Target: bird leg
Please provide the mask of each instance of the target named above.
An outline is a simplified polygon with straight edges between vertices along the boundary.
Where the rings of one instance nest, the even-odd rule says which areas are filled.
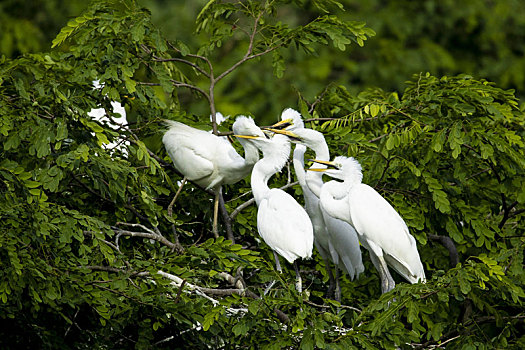
[[[302,279],[299,270],[299,268],[297,260],[295,260],[293,264],[295,272],[296,272],[296,288],[299,294],[303,293],[302,292]]]
[[[331,269],[330,261],[327,259],[321,254],[321,256],[325,265],[325,268],[328,276],[329,282],[329,286],[325,296],[328,298],[332,298],[336,285],[334,278],[334,276]]]
[[[338,266],[335,266],[335,294],[334,296],[336,301],[341,302],[341,292],[340,277],[339,270]]]
[[[235,241],[233,233],[231,226],[231,218],[225,206],[224,198],[223,197],[222,192],[222,188],[221,186],[221,191],[219,197],[219,205],[226,229],[227,238],[232,241],[232,244],[235,244]]]
[[[390,273],[387,265],[385,260],[384,260],[383,256],[377,256],[374,252],[370,251],[370,256],[372,261],[380,276],[381,282],[381,286],[382,294],[386,293],[395,288],[395,282],[392,277]]]
[[[220,187],[219,189],[215,190],[214,208],[213,217],[213,229],[212,227],[214,237],[217,238],[219,238],[218,229],[218,221],[217,223],[218,216],[219,198],[221,191]]]
[[[282,273],[282,269],[280,263],[278,255],[275,251],[272,251],[274,256],[275,261],[276,269],[279,273]],[[269,284],[265,289],[263,295],[266,295],[270,290],[276,282],[276,280],[274,280],[269,283]]]
[[[274,258],[275,260],[276,268],[279,273],[282,273],[282,269],[280,263],[278,255],[274,250],[273,252]]]

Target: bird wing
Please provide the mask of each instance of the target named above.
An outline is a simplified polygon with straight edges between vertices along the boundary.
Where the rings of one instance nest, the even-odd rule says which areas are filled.
[[[271,189],[266,197],[260,202],[257,219],[258,230],[260,235],[271,248],[291,263],[298,258],[310,258],[312,253],[313,245],[313,229],[309,218],[305,210],[287,193],[279,189]]]
[[[205,188],[211,188],[223,182],[226,177],[228,179],[227,183],[232,183],[239,180],[247,174],[237,174],[237,170],[244,165],[244,159],[238,154],[230,143],[225,138],[217,136],[205,131],[193,128],[181,123],[171,121],[170,128],[163,136],[163,142],[169,155],[173,162],[176,169],[190,180],[195,182]]]
[[[213,158],[213,154],[206,149],[210,144],[209,140],[201,135],[177,133],[170,130],[164,135],[163,140],[167,151],[176,169],[190,180],[195,181],[211,175],[214,169]]]
[[[390,204],[378,193],[372,188],[365,184],[359,184],[349,191],[349,195],[350,215],[355,228],[362,240],[374,242],[377,246],[381,247],[382,251],[375,254],[384,254],[386,259],[394,269],[411,282],[417,276],[424,278],[421,274],[423,270],[415,240],[410,234],[405,222]]]
[[[327,213],[323,212],[324,219],[328,234],[336,252],[339,257],[339,265],[342,265],[352,279],[364,271],[364,266],[362,260],[362,256],[357,233],[353,227],[348,223],[330,216]]]

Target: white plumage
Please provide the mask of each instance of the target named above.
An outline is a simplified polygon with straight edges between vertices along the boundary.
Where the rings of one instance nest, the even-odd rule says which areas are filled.
[[[321,191],[320,203],[322,208],[331,215],[352,224],[358,233],[361,243],[369,251],[373,263],[380,275],[381,279],[382,293],[386,292],[394,288],[395,283],[386,265],[390,266],[411,283],[425,282],[425,275],[414,238],[410,233],[404,221],[391,205],[378,193],[371,187],[362,183],[361,165],[354,158],[336,157],[333,162],[320,161],[321,164],[332,166],[333,168],[318,169],[322,172],[344,182],[331,181],[324,184]]]
[[[169,120],[165,120],[169,128],[164,135],[162,140],[175,168],[191,181],[206,189],[214,189],[223,184],[233,184],[247,176],[259,158],[257,149],[250,145],[243,144],[246,158],[241,157],[226,138],[217,136],[208,132],[194,128],[180,122]],[[232,128],[242,128],[242,125],[252,118],[238,116]]]
[[[330,215],[322,210],[319,204],[319,199],[323,182],[321,173],[311,172],[305,172],[304,165],[304,155],[307,147],[314,151],[317,159],[329,161],[329,149],[322,133],[305,127],[301,115],[293,109],[286,109],[281,115],[281,122],[276,124],[291,124],[284,130],[270,129],[278,133],[291,132],[299,138],[291,137],[292,142],[297,144],[294,150],[293,162],[296,175],[303,190],[306,210],[313,224],[316,247],[325,261],[330,282],[330,289],[334,288],[333,283],[337,282],[336,299],[340,300],[340,289],[338,283],[338,273],[337,269],[335,282],[329,265],[330,258],[336,266],[347,272],[351,279],[359,276],[364,270],[359,242],[356,231],[351,225]]]
[[[169,156],[173,162],[175,169],[186,178],[207,190],[212,189],[215,193],[214,219],[213,232],[217,237],[217,215],[218,201],[221,185],[235,183],[247,176],[259,158],[258,150],[251,144],[241,141],[245,152],[245,158],[240,156],[227,139],[176,121],[165,120],[169,128],[165,133],[162,140]],[[238,116],[232,128],[241,132],[246,125],[254,122],[250,117]]]
[[[292,196],[280,189],[275,188],[269,189],[268,180],[283,168],[289,156],[290,150],[290,144],[288,138],[282,135],[275,135],[272,139],[267,138],[261,130],[258,128],[250,133],[236,134],[235,136],[243,138],[251,142],[263,152],[263,158],[256,163],[252,171],[251,184],[253,194],[258,207],[257,224],[259,234],[272,250],[285,258],[288,262],[293,263],[299,258],[311,258],[313,246],[313,229],[308,215]],[[297,266],[294,264],[298,279],[298,290],[301,290]],[[277,269],[281,270],[277,258]]]

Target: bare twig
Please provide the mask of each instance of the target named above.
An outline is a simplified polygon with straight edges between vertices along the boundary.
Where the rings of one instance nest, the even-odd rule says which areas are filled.
[[[135,277],[139,277],[148,276],[150,272],[138,272],[131,270],[124,269],[111,267],[109,266],[102,266],[89,265],[85,266],[80,266],[94,271],[102,271],[116,273],[121,273],[128,274]]]
[[[170,82],[176,87],[185,87],[196,91],[202,94],[203,95],[210,101],[211,99],[210,95],[202,89],[196,86],[178,81],[173,79],[170,79]]]
[[[114,226],[110,227],[118,234],[118,236],[122,235],[134,237],[139,237],[151,239],[155,240],[161,243],[178,252],[182,251],[180,244],[176,244],[172,242],[167,239],[162,235],[149,229],[143,225],[139,224],[125,223],[119,222],[115,225],[123,225],[133,227],[137,227],[147,232],[138,232],[134,231],[124,230],[118,227]]]
[[[66,337],[74,324],[79,330],[81,330],[80,328],[75,321],[76,318],[80,310],[81,309],[77,309],[77,310],[71,321],[71,323],[70,325],[66,331],[64,335],[64,337]]]
[[[249,206],[255,202],[255,200],[256,199],[252,198],[251,199],[238,206],[230,215],[230,216],[232,220],[245,208]],[[296,181],[287,184],[279,188],[282,190],[284,190],[290,187],[292,187],[296,185],[298,185],[298,181]]]
[[[329,306],[327,305],[321,305],[308,300],[305,300],[305,303],[318,308],[326,309]],[[338,306],[339,308],[348,309],[361,313],[363,311],[359,309],[351,306],[344,305],[340,304],[342,305]]]
[[[229,283],[234,286],[238,289],[245,289],[246,287],[243,282],[240,278],[236,278],[229,274],[225,272],[221,272],[217,274],[217,276],[222,278]]]
[[[183,63],[190,66],[194,68],[204,75],[209,78],[210,77],[209,73],[204,70],[196,64],[190,61],[184,59],[178,58],[163,58],[155,56],[154,55],[154,60],[158,62],[178,62]]]
[[[174,197],[168,206],[167,210],[168,216],[172,217],[172,216],[173,210],[172,212],[173,206],[181,191],[187,180],[187,179],[188,178],[184,177],[181,184],[178,189]]]
[[[185,56],[199,59],[207,63],[209,67],[210,71],[210,73],[211,75],[213,70],[212,66],[211,61],[207,58],[203,56],[195,54],[186,54]],[[182,54],[181,50],[179,49],[170,42],[168,40],[168,46],[174,50],[175,51]]]
[[[385,137],[390,135],[389,132],[388,134],[384,134],[372,139],[367,142],[372,143],[381,139]]]

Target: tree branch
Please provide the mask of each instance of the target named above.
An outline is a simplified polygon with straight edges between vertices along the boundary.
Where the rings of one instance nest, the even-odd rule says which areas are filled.
[[[232,241],[232,244],[235,244],[235,240],[232,229],[231,224],[232,219],[231,218],[225,206],[225,203],[222,191],[222,189],[219,194],[219,208],[223,217],[224,222],[226,229],[227,238]]]
[[[255,200],[256,199],[252,198],[251,199],[245,202],[240,205],[234,210],[230,216],[232,220],[245,208],[249,206],[255,202]],[[290,187],[292,187],[298,184],[298,181],[294,181],[279,188],[282,190],[284,190]]]
[[[183,63],[190,66],[194,68],[204,75],[209,78],[210,76],[208,72],[207,72],[196,64],[190,61],[184,59],[178,58],[162,58],[160,57],[154,56],[154,61],[159,62],[178,62]]]
[[[131,276],[135,276],[139,277],[148,276],[150,272],[136,272],[136,271],[117,268],[112,267],[108,266],[99,266],[89,265],[85,266],[80,266],[94,271],[103,271],[115,273],[121,273],[128,274]]]
[[[203,56],[194,54],[187,54],[184,56],[186,56],[199,59],[202,60],[208,64],[210,71],[210,75],[211,75],[213,70],[211,62],[209,59]],[[171,48],[175,51],[181,54],[182,54],[181,50],[179,49],[171,43],[172,42],[167,41],[168,45]]]
[[[196,86],[178,81],[173,79],[170,79],[170,80],[175,87],[184,87],[195,90],[203,95],[209,100],[210,100],[210,95],[207,93],[202,89]]]
[[[118,234],[118,236],[122,235],[126,236],[147,238],[152,239],[161,243],[178,252],[184,251],[181,245],[173,243],[160,234],[149,229],[143,225],[139,224],[125,223],[121,222],[117,222],[116,225],[123,225],[133,227],[137,227],[147,232],[139,232],[124,230],[115,226],[111,226],[112,230]]]
[[[305,303],[315,307],[324,309],[328,307],[328,305],[321,305],[308,300],[305,300]],[[349,309],[357,312],[360,313],[363,311],[359,309],[351,306],[341,304],[338,308]]]

